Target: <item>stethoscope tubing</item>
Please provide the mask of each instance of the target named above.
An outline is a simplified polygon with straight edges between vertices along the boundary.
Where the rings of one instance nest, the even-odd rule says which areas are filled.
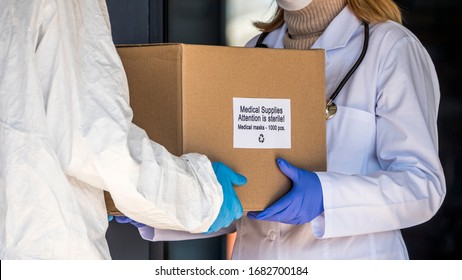
[[[337,107],[334,102],[335,99],[348,81],[355,72],[360,65],[366,55],[369,43],[369,39],[370,35],[369,30],[369,23],[364,21],[363,20],[364,32],[364,40],[361,52],[358,58],[334,91],[329,98],[326,104],[326,110],[327,120],[333,117],[337,111]],[[263,32],[259,37],[255,46],[257,48],[269,48],[266,44],[262,43],[269,33],[270,32]]]
[[[357,69],[363,60],[367,52],[368,47],[369,43],[369,25],[367,22],[363,22],[364,28],[364,40],[362,50],[359,57],[358,58],[355,63],[342,80],[339,84],[336,89],[329,98],[328,103],[327,101],[327,106],[331,105],[342,89],[347,82]]]

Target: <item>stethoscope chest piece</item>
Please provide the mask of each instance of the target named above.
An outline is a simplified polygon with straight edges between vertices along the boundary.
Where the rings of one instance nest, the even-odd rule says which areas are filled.
[[[326,105],[326,120],[330,119],[335,115],[337,111],[337,107],[335,103],[333,102],[334,100],[340,92],[349,79],[360,65],[367,51],[369,39],[369,24],[366,22],[364,22],[364,40],[363,47],[361,51],[360,55],[355,63],[342,80],[336,89],[330,97]]]
[[[333,102],[328,102],[326,106],[326,120],[328,120],[332,118],[336,113],[337,111],[337,107],[335,103]]]

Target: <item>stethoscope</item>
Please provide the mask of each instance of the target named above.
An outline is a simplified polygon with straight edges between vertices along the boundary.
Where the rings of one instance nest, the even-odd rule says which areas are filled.
[[[369,25],[367,22],[363,22],[364,28],[364,41],[361,53],[360,55],[352,67],[345,76],[330,97],[326,104],[326,120],[330,119],[336,114],[337,110],[337,106],[334,102],[335,99],[344,86],[359,66],[364,58],[367,51],[369,40]],[[263,44],[263,41],[270,32],[265,32],[260,35],[258,39],[255,47],[260,48],[268,48],[267,44]]]

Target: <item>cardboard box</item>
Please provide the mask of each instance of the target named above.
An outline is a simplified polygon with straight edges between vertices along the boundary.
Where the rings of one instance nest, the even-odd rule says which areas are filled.
[[[247,177],[248,183],[244,186],[235,188],[245,210],[262,210],[289,190],[292,182],[282,174],[276,164],[276,158],[283,157],[296,166],[315,171],[326,170],[325,93],[325,63],[323,50],[293,50],[228,47],[179,44],[161,44],[138,46],[119,46],[118,50],[128,77],[130,93],[130,103],[134,111],[134,123],[146,130],[150,138],[163,145],[172,153],[178,155],[195,152],[207,155],[211,161],[220,161]]]

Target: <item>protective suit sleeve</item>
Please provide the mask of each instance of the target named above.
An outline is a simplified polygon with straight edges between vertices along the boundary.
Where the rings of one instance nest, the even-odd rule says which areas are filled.
[[[127,216],[139,222],[160,228],[199,232],[207,231],[218,214],[222,201],[221,187],[217,181],[209,161],[204,155],[190,154],[179,157],[172,155],[162,146],[150,140],[145,132],[131,122],[133,114],[129,104],[129,92],[124,69],[113,43],[108,23],[105,1],[85,1],[85,5],[80,5],[80,10],[64,8],[68,15],[59,17],[73,28],[82,28],[86,31],[74,37],[72,33],[63,34],[62,46],[53,61],[60,62],[62,57],[71,62],[76,79],[65,79],[68,94],[51,104],[60,107],[73,117],[58,127],[53,125],[50,139],[57,139],[56,134],[65,137],[67,141],[60,141],[58,151],[65,173],[93,186],[109,191],[117,208]],[[90,15],[86,17],[78,17],[77,12]],[[57,2],[59,7],[73,4]],[[63,65],[59,64],[52,69],[56,71]],[[48,117],[58,119],[60,114]]]
[[[435,70],[428,54],[420,43],[410,35],[394,42],[388,52],[381,54],[376,105],[376,154],[381,170],[370,174],[348,175],[330,172],[317,172],[322,184],[324,196],[324,214],[313,220],[312,225],[317,238],[326,238],[348,236],[395,230],[410,227],[427,221],[437,212],[442,203],[446,192],[445,179],[438,155],[437,124],[437,116],[439,101],[439,86]]]
[[[129,104],[128,86],[123,66],[112,41],[105,0],[59,1],[48,0],[33,5],[26,1],[8,1],[4,3],[6,11],[2,13],[2,17],[12,17],[6,21],[14,25],[21,19],[28,19],[26,23],[10,30],[17,30],[16,36],[23,33],[29,37],[19,40],[20,48],[27,53],[28,64],[21,70],[29,85],[35,84],[25,94],[2,104],[2,108],[9,105],[8,113],[25,102],[32,111],[19,115],[4,116],[1,120],[9,125],[17,125],[26,122],[32,127],[43,128],[38,135],[47,148],[35,152],[46,153],[53,163],[40,162],[56,172],[47,172],[47,180],[54,183],[72,178],[100,190],[99,200],[104,189],[110,192],[118,209],[127,216],[142,223],[159,228],[198,232],[206,232],[217,216],[223,200],[221,188],[214,174],[210,161],[204,155],[189,154],[178,157],[171,154],[162,146],[150,140],[145,132],[131,122],[133,114]],[[13,36],[3,41],[1,50],[14,59],[11,40],[16,40]],[[1,72],[9,74],[2,79],[3,88],[10,86],[11,69],[4,68]],[[107,218],[102,214],[102,221],[98,226],[107,226]],[[9,87],[9,92],[14,91],[14,87]]]

